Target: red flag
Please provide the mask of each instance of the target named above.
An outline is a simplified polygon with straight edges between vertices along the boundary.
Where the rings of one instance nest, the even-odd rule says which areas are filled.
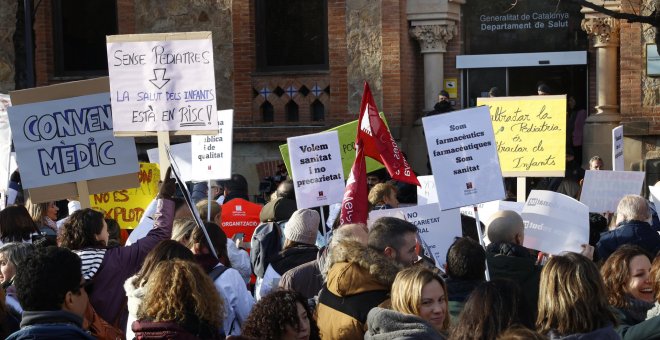
[[[383,164],[392,178],[398,181],[416,185],[420,185],[418,180],[388,129],[379,115],[374,99],[367,82],[365,82],[360,110],[360,114],[358,126],[358,134],[357,139],[364,141],[364,154]]]
[[[356,157],[349,176],[343,198],[340,216],[340,225],[351,223],[362,223],[366,224],[368,215],[368,187],[366,179],[366,167],[363,148],[363,143],[358,135],[356,138]]]

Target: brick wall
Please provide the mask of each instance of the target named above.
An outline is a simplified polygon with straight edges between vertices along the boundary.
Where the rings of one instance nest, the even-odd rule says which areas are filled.
[[[34,14],[34,23],[35,37],[34,41],[35,47],[34,55],[35,59],[35,68],[36,86],[43,86],[49,84],[54,71],[54,56],[52,14],[52,2],[49,0],[43,0]]]
[[[629,23],[624,21],[620,21],[621,28],[620,33],[620,60],[619,69],[620,101],[622,120],[623,124],[632,123],[639,127],[644,127],[648,122],[648,130],[645,132],[636,129],[640,135],[647,134],[660,134],[660,107],[656,104],[660,102],[660,98],[655,99],[656,105],[644,106],[643,83],[646,78],[645,69],[646,65],[645,58],[646,57],[645,44],[643,37],[642,24],[638,23]],[[621,2],[622,12],[638,12],[640,9],[639,0],[634,0],[630,2]],[[656,98],[658,93],[656,88]]]

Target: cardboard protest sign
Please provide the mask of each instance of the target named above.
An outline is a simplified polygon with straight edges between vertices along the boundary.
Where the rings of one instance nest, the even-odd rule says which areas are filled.
[[[176,160],[178,167],[178,175],[182,180],[187,181],[193,181],[192,168],[192,164],[191,143],[190,142],[186,143],[182,143],[168,146],[172,157]],[[147,153],[150,163],[156,163],[160,164],[160,159],[159,152],[158,148],[156,148],[147,150]]]
[[[424,176],[418,176],[417,178],[421,184],[417,188],[417,204],[420,205],[429,204],[438,202],[437,192],[434,179],[432,175],[428,175]]]
[[[504,198],[505,194],[489,112],[487,106],[475,108],[426,117],[422,118],[427,145],[429,152],[430,163],[433,170],[439,204],[442,210],[446,210]]]
[[[418,232],[423,241],[428,245],[435,259],[438,266],[442,268],[446,262],[446,255],[449,248],[456,238],[462,237],[462,230],[459,209],[441,211],[436,204],[428,204],[402,208],[378,210],[372,210],[369,214],[368,227],[377,219],[381,217],[394,217],[406,220],[414,224],[418,228]]]
[[[631,194],[640,195],[645,176],[645,172],[631,171],[603,171],[587,170],[584,178],[580,201],[589,207],[589,212],[601,213],[608,212],[615,212],[619,201],[626,195]]]
[[[114,112],[115,133],[119,135],[136,135],[136,132],[151,131],[175,131],[189,134],[196,133],[214,135],[218,130],[212,36],[210,32],[138,34],[108,36],[106,40],[112,104]]]
[[[202,230],[205,236],[207,243],[210,247],[209,248],[216,259],[218,259],[218,256],[216,252],[212,242],[207,232],[202,219],[192,199],[185,182],[184,182],[180,176],[180,171],[176,161],[174,157],[172,156],[171,151],[167,146],[166,148],[166,153],[168,158],[171,165],[171,175],[175,178],[179,188],[188,207],[192,213],[198,228]]]
[[[323,132],[333,131],[337,131],[340,147],[340,151],[343,173],[344,178],[348,178],[350,174],[351,168],[355,160],[355,143],[358,120],[356,120],[330,129]],[[288,145],[283,143],[279,147],[283,160],[289,173],[291,173],[291,168]],[[380,163],[366,156],[366,170],[368,173],[385,167]],[[387,122],[382,111],[379,115],[387,126]]]
[[[485,202],[477,205],[480,222],[484,223],[486,226],[489,221],[492,215],[496,212],[504,210],[509,210],[514,211],[520,214],[522,212],[524,204],[523,202],[513,202],[498,200],[495,201]],[[460,210],[461,214],[467,216],[474,217],[474,211],[473,207],[461,207]]]
[[[542,96],[477,98],[477,105],[485,105],[489,107],[502,172],[505,177],[564,176],[565,166],[566,136],[566,95],[557,95],[551,96]]]
[[[580,253],[582,250],[581,245],[589,242],[589,210],[587,206],[568,196],[550,191],[534,190],[530,193],[521,215],[525,224],[524,241],[523,245],[528,248],[539,250],[546,253],[556,255],[566,251]]]
[[[160,173],[158,164],[146,163],[140,163],[140,169],[138,174],[138,178],[140,186],[136,188],[126,189],[111,192],[95,194],[90,196],[91,207],[96,210],[103,212],[106,218],[111,218],[116,220],[122,229],[132,229],[136,227],[140,221],[146,208],[156,196],[158,192],[158,184],[160,177]]]
[[[612,130],[612,163],[614,171],[622,171],[626,169],[624,169],[623,138],[623,125],[620,125]]]
[[[287,142],[290,152],[289,154],[297,205],[297,209],[316,207],[341,202],[344,194],[344,181],[338,139],[338,135],[336,131],[287,138]]]
[[[648,186],[650,195],[649,194],[651,200],[654,204],[656,208],[656,212],[660,207],[660,187],[650,186]]]
[[[30,196],[34,203],[79,196],[77,183],[85,183],[90,194],[138,186],[137,178],[138,166],[136,149],[133,138],[117,138],[113,136],[113,124],[108,89],[108,78],[94,79],[10,92],[13,106],[9,110],[9,117],[18,164],[20,169],[23,187],[30,189]]]
[[[11,142],[11,130],[9,124],[9,120],[7,112],[7,109],[11,104],[9,96],[4,94],[0,94],[0,193],[5,193],[8,188],[9,175],[11,175],[10,168]],[[0,209],[4,207],[4,205],[0,205]]]
[[[233,110],[223,110],[218,112],[219,126],[219,130],[217,135],[210,136],[196,135],[191,136],[191,143],[192,155],[191,159],[192,165],[192,178],[199,181],[203,180],[222,179],[231,178],[233,127]]]

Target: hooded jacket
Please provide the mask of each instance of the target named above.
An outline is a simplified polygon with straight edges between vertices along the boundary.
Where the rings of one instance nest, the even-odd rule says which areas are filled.
[[[389,293],[396,274],[403,267],[392,260],[387,258],[380,252],[354,241],[343,241],[334,246],[329,255],[328,271],[327,280],[319,295],[317,317],[321,337],[327,339],[361,339],[367,330],[366,324],[368,311],[389,299]]]
[[[365,333],[364,340],[381,340],[398,339],[402,340],[411,339],[443,340],[446,339],[424,320],[414,315],[405,314],[395,311],[383,308],[375,307],[369,313],[367,319],[368,331]]]

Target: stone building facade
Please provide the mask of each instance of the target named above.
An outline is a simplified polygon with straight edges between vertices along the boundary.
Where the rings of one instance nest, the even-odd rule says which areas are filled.
[[[579,92],[592,117],[588,118],[591,132],[585,132],[585,157],[592,153],[604,153],[609,140],[601,138],[603,131],[622,122],[625,126],[627,166],[632,164],[660,145],[656,136],[660,130],[660,81],[645,74],[646,44],[654,41],[653,31],[645,25],[619,22],[579,8],[567,8],[571,18],[566,20],[577,44],[542,50],[533,40],[525,46],[487,50],[486,40],[482,49],[474,43],[479,36],[470,26],[470,19],[499,10],[489,5],[499,1],[474,0],[175,0],[98,0],[95,7],[88,7],[90,23],[109,21],[108,34],[150,33],[184,31],[213,31],[216,87],[219,109],[233,108],[235,117],[233,171],[245,173],[253,183],[266,174],[280,158],[278,147],[288,137],[322,131],[357,118],[363,82],[369,81],[379,109],[385,113],[393,134],[407,153],[415,170],[422,174],[427,173],[425,151],[419,118],[432,107],[439,91],[451,80],[457,91],[453,101],[456,108],[471,106],[473,97],[484,92],[475,88],[473,80],[491,74],[506,80],[504,95],[521,95],[510,79],[523,81],[529,72],[540,72],[565,92]],[[264,7],[294,3],[314,13],[313,21],[302,17],[305,24],[322,23],[320,38],[324,41],[325,60],[315,67],[296,66],[280,68],[264,63],[264,46],[268,45],[269,15]],[[103,75],[104,70],[89,72],[70,72],[66,63],[66,29],[80,10],[67,9],[65,0],[41,0],[33,8],[35,85],[39,86]],[[24,87],[25,53],[22,2],[0,0],[0,93]],[[584,64],[557,66],[554,71],[540,67],[525,69],[516,64],[485,71],[477,65],[461,69],[457,63],[465,55],[514,53],[530,55],[538,52],[571,51],[586,56]],[[607,1],[609,7],[623,11],[653,11],[656,0],[625,1]],[[292,45],[269,46],[282,59]],[[317,54],[292,48],[289,56]],[[137,141],[147,147],[155,141],[146,138]],[[533,0],[526,3],[558,3],[553,0]],[[575,77],[569,84],[561,82],[565,77]],[[87,1],[68,1],[81,6]],[[291,24],[279,17],[281,24]],[[178,136],[173,142],[186,140]]]

